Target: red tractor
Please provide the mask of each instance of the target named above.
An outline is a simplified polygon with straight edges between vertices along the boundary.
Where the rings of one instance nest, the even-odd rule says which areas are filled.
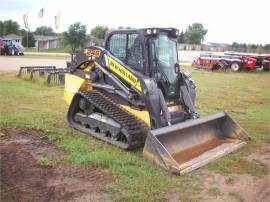
[[[4,53],[5,47],[4,43],[0,38],[0,55],[2,55]]]

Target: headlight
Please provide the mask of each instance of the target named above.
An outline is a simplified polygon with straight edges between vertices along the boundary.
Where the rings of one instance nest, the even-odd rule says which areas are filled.
[[[151,29],[147,29],[146,33],[150,35],[152,33]]]

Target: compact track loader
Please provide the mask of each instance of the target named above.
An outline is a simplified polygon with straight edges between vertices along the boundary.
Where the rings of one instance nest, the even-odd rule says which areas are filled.
[[[127,150],[135,149],[144,145],[143,153],[144,157],[172,172],[179,174],[189,172],[233,151],[245,145],[249,138],[245,131],[227,114],[223,112],[200,118],[195,107],[195,85],[188,72],[181,71],[178,63],[177,38],[178,30],[171,28],[149,28],[134,30],[122,30],[112,31],[106,38],[105,47],[93,46],[84,49],[76,54],[71,63],[70,72],[65,74],[65,99],[70,106],[67,117],[70,126],[106,142]]]

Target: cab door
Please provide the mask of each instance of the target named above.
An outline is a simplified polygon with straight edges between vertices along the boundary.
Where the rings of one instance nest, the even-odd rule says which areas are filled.
[[[106,42],[106,49],[114,56],[131,68],[136,71],[143,73],[145,72],[144,66],[143,53],[143,45],[138,33],[133,32],[116,32],[111,34],[108,38]]]

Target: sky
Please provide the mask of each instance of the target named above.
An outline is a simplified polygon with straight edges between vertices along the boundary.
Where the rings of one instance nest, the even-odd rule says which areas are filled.
[[[97,25],[105,25],[111,28],[116,28],[120,26],[140,28],[151,27],[174,27],[180,30],[185,30],[191,24],[195,22],[202,23],[208,31],[204,42],[210,42],[229,43],[236,42],[241,43],[270,44],[270,0],[131,0],[35,0],[0,0],[0,20],[2,21],[11,19],[18,22],[21,28],[24,28],[23,19],[23,14],[29,12],[29,20],[30,30],[33,31],[37,27],[42,25],[42,19],[38,17],[38,12],[44,7],[44,12],[43,25],[54,27],[54,16],[60,12],[60,32],[67,30],[69,25],[75,22],[80,22],[87,26],[88,32]]]

